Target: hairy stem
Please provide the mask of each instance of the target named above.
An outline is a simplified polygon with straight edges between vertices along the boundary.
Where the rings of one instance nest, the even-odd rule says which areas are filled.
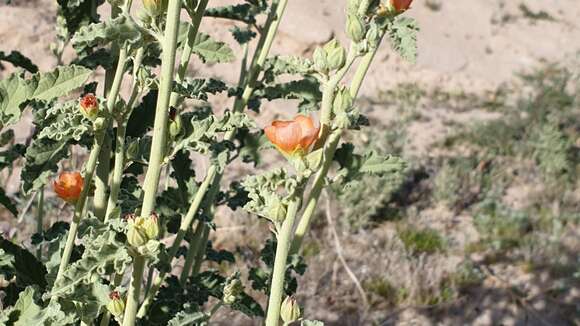
[[[217,167],[213,165],[208,170],[206,177],[200,186],[185,216],[182,221],[173,243],[168,253],[168,257],[173,258],[177,252],[180,245],[198,212],[204,196],[217,175]],[[163,269],[155,279],[148,294],[140,308],[138,316],[143,318],[149,305],[157,293],[163,282],[168,272]]]
[[[111,187],[104,220],[107,221],[115,208],[116,207],[122,181],[125,159],[125,139],[127,123],[133,109],[134,104],[138,94],[138,90],[137,73],[140,67],[144,53],[144,48],[139,48],[135,56],[133,70],[133,79],[131,96],[122,117],[117,123],[115,155],[112,180],[111,181]]]
[[[284,221],[277,237],[277,244],[269,299],[266,320],[266,326],[278,326],[280,318],[280,311],[284,289],[286,267],[290,243],[292,238],[294,222],[300,205],[300,198],[295,196],[289,205],[286,217]]]
[[[177,41],[180,20],[179,16],[181,9],[181,0],[169,0],[166,21],[162,58],[161,77],[153,133],[149,165],[144,183],[144,193],[143,204],[141,210],[141,216],[147,217],[151,215],[155,205],[155,199],[159,182],[161,170],[161,166],[165,156],[168,121],[168,110],[171,94],[171,88],[173,80]],[[127,303],[123,320],[123,326],[134,326],[136,321],[136,315],[139,304],[141,285],[145,261],[144,257],[134,257],[134,267],[131,284],[129,288]]]
[[[94,206],[94,215],[101,220],[105,219],[107,207],[108,197],[107,195],[110,171],[111,149],[112,140],[108,133],[105,132],[100,155],[98,161],[95,182],[95,192],[93,200]],[[105,89],[107,96],[107,109],[111,114],[113,112],[120,90],[126,66],[127,58],[128,57],[127,48],[123,46],[119,51],[118,61],[110,89]],[[116,44],[112,50],[116,50]],[[107,81],[107,74],[105,77]]]
[[[342,131],[338,130],[332,133],[326,146],[323,164],[316,176],[313,187],[308,196],[306,201],[307,205],[303,213],[295,232],[295,236],[291,248],[291,254],[295,254],[299,252],[304,237],[308,230],[315,212],[324,183],[324,180],[332,163],[336,149],[340,140]],[[352,98],[356,99],[364,79],[375,56],[378,49],[378,46],[364,55],[359,64],[351,82],[350,91]]]

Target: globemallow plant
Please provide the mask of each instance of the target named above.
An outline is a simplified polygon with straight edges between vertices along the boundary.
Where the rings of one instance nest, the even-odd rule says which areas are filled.
[[[417,23],[404,15],[412,0],[347,0],[345,33],[351,41],[346,46],[335,39],[316,49],[311,58],[269,54],[279,27],[283,23],[288,0],[246,0],[233,5],[217,6],[206,0],[144,0],[138,11],[131,0],[110,0],[105,4],[88,0],[58,3],[56,41],[51,47],[60,65],[49,72],[39,72],[34,63],[16,51],[0,57],[17,68],[0,83],[0,111],[2,154],[0,169],[11,169],[16,162],[23,162],[20,193],[13,196],[1,192],[0,201],[13,215],[31,216],[13,198],[37,200],[36,233],[24,246],[3,237],[0,241],[0,272],[8,284],[0,319],[1,324],[70,325],[203,325],[226,309],[238,311],[269,326],[299,322],[309,325],[316,322],[307,319],[294,296],[298,286],[295,275],[304,273],[306,265],[300,255],[301,244],[311,224],[323,188],[330,183],[346,186],[367,174],[398,175],[406,166],[400,158],[373,151],[358,151],[353,145],[341,142],[342,136],[366,126],[368,121],[356,105],[357,96],[375,56],[384,40],[406,59],[415,61]],[[263,239],[262,266],[249,266],[247,275],[237,272],[227,275],[209,267],[214,263],[236,265],[233,253],[213,248],[210,238],[215,226],[214,215],[219,205],[245,209],[272,224],[273,239]],[[262,174],[253,174],[222,189],[229,165],[239,158],[245,163],[261,164],[261,152],[269,150],[268,141],[288,162]],[[260,111],[261,101],[297,100],[299,113],[290,120],[275,120],[261,130],[245,110]],[[194,55],[202,64],[231,66],[237,51],[242,55],[236,84],[188,71]],[[240,50],[199,31],[208,17],[226,21]],[[49,184],[73,217],[50,225],[44,191]],[[34,130],[29,144],[17,144],[11,128],[27,110],[32,111]],[[227,96],[232,101],[214,112],[215,94]],[[101,4],[110,10],[110,18],[103,20],[95,12]],[[62,54],[69,46],[77,55],[65,65]],[[207,169],[195,168],[193,157],[208,159]],[[103,81],[94,72],[104,69]],[[252,287],[255,298],[245,291]]]

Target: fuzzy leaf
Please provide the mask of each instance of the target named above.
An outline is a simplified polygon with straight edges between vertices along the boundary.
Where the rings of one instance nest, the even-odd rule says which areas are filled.
[[[90,284],[96,276],[106,276],[112,273],[123,273],[124,269],[133,261],[126,249],[125,243],[117,239],[117,232],[108,225],[104,224],[94,217],[90,217],[82,220],[79,230],[79,235],[85,247],[85,250],[80,260],[73,263],[66,269],[61,280],[55,283],[50,295],[60,297],[67,297],[74,294],[78,286]]]
[[[406,169],[407,163],[402,159],[393,155],[382,156],[373,151],[368,152],[364,155],[354,154],[354,145],[347,143],[342,145],[342,147],[337,150],[334,159],[340,164],[341,168],[338,175],[345,177],[347,182],[353,180],[360,178],[364,174],[373,174],[380,175],[401,173]]]
[[[392,47],[406,60],[412,63],[416,63],[417,53],[417,33],[419,30],[417,23],[414,19],[402,16],[398,16],[394,21],[392,25],[389,26],[387,33],[391,41]]]
[[[255,96],[263,97],[270,101],[277,99],[295,99],[300,101],[299,108],[303,111],[307,111],[307,112],[315,110],[322,99],[319,82],[316,79],[309,77],[303,79],[285,83],[281,83],[266,87],[255,92]]]
[[[235,58],[233,51],[227,44],[213,40],[208,34],[198,33],[192,51],[199,56],[201,60],[205,63],[224,63],[233,61]]]
[[[197,325],[208,320],[209,316],[199,310],[197,307],[189,305],[189,307],[177,313],[167,324],[169,326],[184,326]]]
[[[135,43],[141,40],[141,34],[138,28],[132,20],[124,16],[120,16],[105,22],[97,23],[82,27],[74,36],[72,42],[74,48],[79,51],[96,46],[104,46],[113,41],[121,44],[124,42]]]
[[[246,3],[244,4],[240,4],[221,7],[208,8],[204,14],[204,16],[211,17],[229,19],[233,20],[237,20],[249,24],[254,24],[256,21],[255,16],[255,8],[250,4]]]
[[[52,122],[44,127],[39,134],[37,138],[45,138],[60,141],[71,138],[78,142],[87,133],[92,130],[92,123],[79,112],[78,107],[78,101],[75,100],[64,103],[58,103],[51,107],[46,112],[45,119]]]
[[[56,68],[53,72],[47,73],[39,73],[34,75],[27,83],[29,90],[29,99],[32,99],[42,101],[49,101],[55,98],[69,94],[72,91],[84,85],[92,71],[83,67],[71,65],[72,66],[61,66]]]
[[[5,126],[15,123],[20,119],[22,106],[29,98],[30,91],[24,79],[15,74],[11,74],[8,78],[0,81],[0,122]]]
[[[224,82],[213,78],[205,79],[199,79],[187,78],[181,83],[174,83],[174,92],[178,93],[185,97],[207,101],[208,99],[208,94],[216,94],[220,92],[226,91],[228,89]]]
[[[2,51],[0,51],[0,61],[4,61],[10,63],[16,67],[21,67],[32,73],[38,72],[38,67],[28,58],[21,53],[17,51],[11,51],[9,55]],[[2,66],[0,63],[0,70]]]

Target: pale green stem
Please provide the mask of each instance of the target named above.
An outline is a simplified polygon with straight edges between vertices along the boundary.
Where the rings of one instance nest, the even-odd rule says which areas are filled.
[[[44,187],[41,187],[39,191],[38,192],[37,213],[37,233],[42,236],[43,234],[43,229],[44,207]],[[38,245],[37,252],[37,258],[40,262],[41,261],[42,255],[42,242]]]
[[[286,267],[290,244],[293,233],[293,227],[300,204],[300,198],[295,194],[293,200],[289,203],[287,214],[277,236],[277,244],[269,299],[266,320],[266,326],[278,326],[280,318],[280,311],[284,289]]]
[[[268,56],[280,23],[287,5],[287,0],[274,0],[272,6],[271,11],[264,27],[265,34],[262,34],[262,36],[258,43],[256,52],[259,56],[253,58],[245,83],[245,87],[243,92],[241,98],[237,98],[234,104],[234,111],[241,112],[247,105],[255,89],[257,79]]]
[[[154,209],[156,196],[161,172],[161,168],[166,152],[166,145],[168,114],[168,110],[171,94],[177,45],[177,40],[180,20],[181,0],[169,0],[166,21],[166,27],[163,40],[162,55],[161,77],[153,133],[149,165],[143,186],[144,192],[143,204],[141,210],[141,216],[149,217]],[[145,261],[144,257],[139,256],[134,258],[134,267],[131,284],[128,292],[127,303],[123,320],[123,326],[134,326],[136,321],[136,315],[139,304],[141,285]]]
[[[125,145],[126,125],[133,109],[134,103],[138,95],[138,89],[137,74],[143,58],[144,53],[144,49],[140,47],[135,56],[133,70],[133,80],[131,96],[127,104],[126,109],[122,117],[117,124],[116,138],[115,157],[110,193],[108,200],[106,212],[104,220],[107,221],[115,208],[116,207],[122,181],[125,161]]]
[[[336,89],[341,80],[342,80],[351,67],[356,57],[352,46],[348,57],[344,66],[333,75],[326,83],[324,87],[321,106],[320,127],[319,137],[314,147],[315,149],[320,148],[324,145],[331,129],[332,108],[336,93]]]
[[[190,274],[191,268],[194,263],[198,253],[201,240],[202,240],[202,235],[204,230],[203,221],[198,221],[197,227],[191,240],[189,244],[188,252],[187,252],[184,264],[180,278],[180,282],[182,286],[185,284]]]
[[[111,145],[112,141],[108,133],[105,133],[102,149],[99,157],[95,181],[95,192],[93,200],[95,216],[101,220],[104,220],[106,215],[108,198],[107,194],[110,171],[111,149]],[[126,47],[123,46],[119,52],[118,62],[111,87],[107,97],[107,108],[110,114],[113,112],[120,90],[126,65],[128,55]]]
[[[342,131],[337,129],[330,137],[325,150],[325,154],[323,164],[316,176],[313,187],[308,196],[306,201],[307,205],[296,229],[294,238],[291,249],[291,254],[295,254],[299,252],[304,237],[308,230],[315,212],[322,189],[324,186],[324,181],[334,158],[334,154],[339,143]],[[358,66],[354,76],[351,82],[350,93],[353,99],[357,99],[356,98],[375,55],[378,49],[378,44],[377,47],[363,56]]]
[[[195,258],[195,263],[193,267],[192,268],[191,274],[192,276],[196,276],[199,272],[200,271],[204,256],[206,254],[208,238],[209,238],[210,228],[204,223],[203,227],[202,236],[199,242],[197,254]]]
[[[55,284],[61,279],[65,270],[68,265],[78,230],[79,223],[82,217],[82,216],[92,180],[96,168],[98,157],[101,149],[101,145],[104,135],[103,131],[95,137],[94,144],[89,156],[85,169],[83,177],[84,181],[84,185],[76,204],[73,217],[68,234],[64,250],[62,254],[60,263],[55,282]]]
[[[214,180],[217,174],[217,167],[212,164],[208,170],[205,180],[203,181],[192,202],[185,216],[182,221],[173,243],[169,250],[168,257],[173,260],[185,235],[190,227],[199,209],[205,194]],[[144,316],[149,305],[164,281],[168,271],[162,270],[155,279],[144,301],[139,310],[138,317],[142,317]]]
[[[209,0],[201,0],[197,7],[191,23],[189,26],[188,31],[187,39],[184,45],[183,49],[181,53],[181,57],[177,73],[175,78],[176,82],[181,82],[184,78],[187,71],[195,42],[201,22],[208,4]],[[170,102],[170,106],[176,106],[178,101],[180,97],[178,93],[172,93]]]

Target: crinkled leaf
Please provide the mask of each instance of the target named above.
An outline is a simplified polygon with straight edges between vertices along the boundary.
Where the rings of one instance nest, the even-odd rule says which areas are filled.
[[[120,16],[105,22],[97,23],[82,27],[74,36],[72,40],[73,47],[78,51],[79,51],[96,46],[104,46],[113,41],[121,44],[125,42],[134,43],[140,41],[142,36],[136,24],[130,19],[122,15]]]
[[[336,151],[334,159],[338,162],[341,168],[338,175],[341,175],[348,181],[359,179],[364,174],[375,174],[379,175],[394,174],[399,174],[404,172],[407,166],[406,162],[400,158],[392,155],[382,156],[374,151],[370,151],[363,155],[355,154],[353,144],[347,143]]]
[[[44,126],[37,138],[46,138],[58,141],[69,139],[73,139],[78,142],[86,134],[90,131],[92,131],[92,123],[79,112],[78,105],[78,101],[74,100],[63,103],[57,103],[46,111],[45,120],[52,122]]]
[[[180,311],[166,324],[169,326],[184,326],[199,325],[209,320],[209,316],[199,310],[196,306],[192,305],[188,305],[186,309]]]
[[[268,86],[255,92],[255,96],[262,97],[270,101],[278,99],[295,99],[300,101],[299,108],[303,111],[309,112],[316,110],[322,98],[319,82],[315,78],[309,77],[304,78],[304,79]]]
[[[233,61],[235,58],[235,56],[232,49],[225,43],[213,40],[209,35],[202,33],[198,33],[192,51],[199,56],[201,60],[205,63],[224,63]]]
[[[419,30],[417,23],[414,19],[404,16],[398,16],[389,27],[387,33],[391,41],[392,47],[406,60],[412,63],[416,63],[417,53],[417,33]]]
[[[220,92],[226,91],[228,89],[224,82],[220,80],[212,78],[204,79],[200,79],[186,78],[183,82],[174,84],[174,92],[178,93],[183,96],[189,98],[197,99],[207,101],[208,97],[208,94],[216,94]]]
[[[255,7],[248,3],[244,3],[246,4],[241,4],[225,6],[222,7],[208,8],[204,14],[204,16],[211,17],[229,19],[233,20],[237,20],[249,24],[253,24],[256,22],[255,15],[257,11]]]

